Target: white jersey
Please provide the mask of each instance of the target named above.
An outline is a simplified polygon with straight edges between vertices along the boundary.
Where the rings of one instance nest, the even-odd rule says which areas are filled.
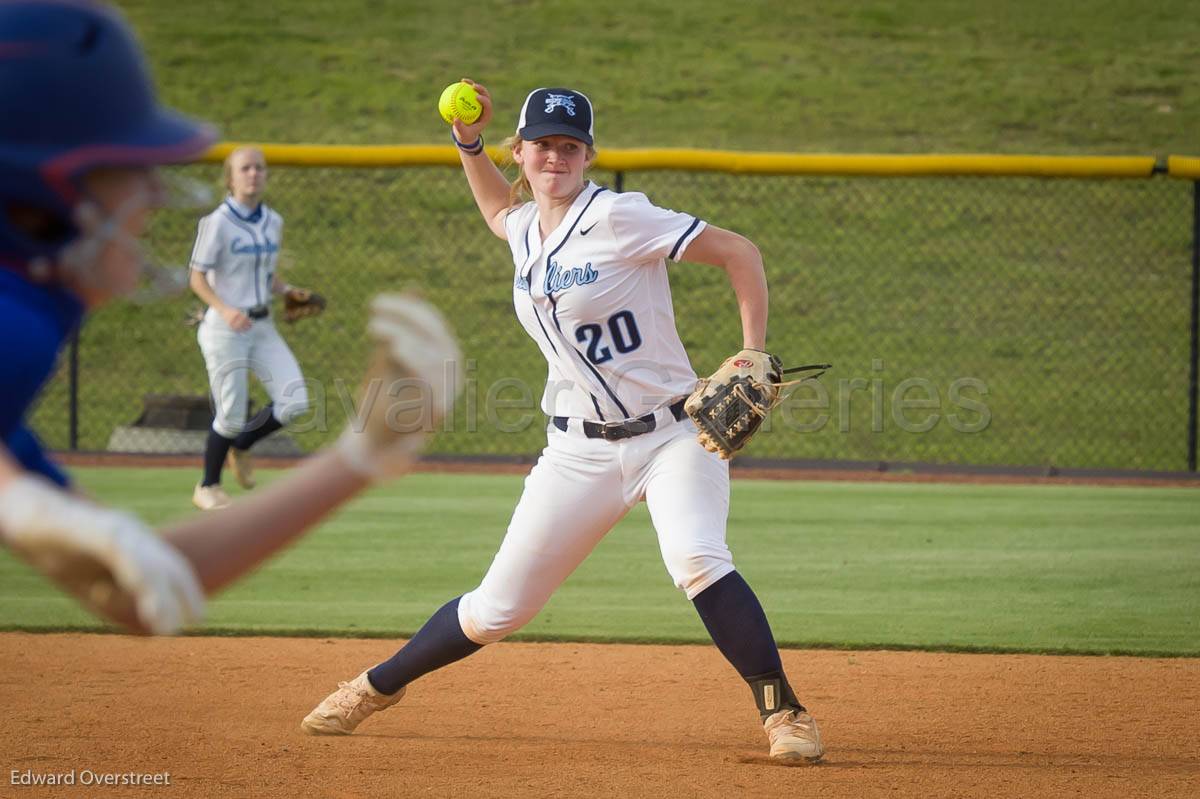
[[[191,257],[191,268],[203,272],[211,288],[225,304],[242,310],[271,302],[271,288],[282,237],[283,221],[281,216],[263,203],[249,213],[227,198],[220,206],[200,220],[196,240]]]
[[[641,193],[616,193],[588,182],[556,230],[541,242],[538,207],[532,201],[509,212],[504,222],[515,265],[514,305],[524,329],[537,343],[548,362],[548,377],[541,408],[547,415],[609,421],[639,417],[691,392],[697,380],[676,328],[666,262],[680,260],[689,245],[707,224],[692,216],[656,207]]]

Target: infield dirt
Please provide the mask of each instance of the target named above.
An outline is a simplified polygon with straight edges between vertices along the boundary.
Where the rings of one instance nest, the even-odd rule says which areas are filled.
[[[217,638],[140,639],[123,635],[0,634],[0,697],[6,717],[0,741],[0,796],[383,797],[817,796],[822,797],[1193,797],[1200,782],[1200,660],[793,650],[783,652],[789,675],[821,725],[828,752],[821,765],[788,767],[771,762],[749,691],[713,647],[501,643],[415,683],[399,705],[370,719],[350,738],[314,738],[300,734],[297,723],[335,685],[391,654],[400,641],[339,639]],[[99,774],[169,773],[170,785],[137,787],[27,786],[12,783],[20,775],[51,775],[86,770]]]

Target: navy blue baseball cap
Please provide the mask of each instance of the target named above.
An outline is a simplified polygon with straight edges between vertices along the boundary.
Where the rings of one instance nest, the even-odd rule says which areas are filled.
[[[529,141],[552,135],[566,135],[593,146],[593,110],[589,99],[580,92],[565,88],[538,88],[528,95],[522,108],[517,131],[522,139]]]

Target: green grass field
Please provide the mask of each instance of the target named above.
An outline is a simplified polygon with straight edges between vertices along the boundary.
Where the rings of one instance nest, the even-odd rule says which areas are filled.
[[[1200,494],[1191,489],[823,483],[735,480],[729,537],[736,563],[761,597],[780,642],[790,646],[914,648],[1200,656]],[[477,585],[497,547],[521,489],[520,477],[418,474],[362,497],[295,547],[211,604],[208,631],[234,634],[273,633],[394,637],[412,634],[441,603]],[[699,619],[665,573],[644,506],[637,507],[606,539],[516,639],[699,642],[708,640]],[[79,469],[80,483],[105,501],[131,508],[158,524],[186,514],[193,469]],[[97,629],[95,622],[23,565],[0,553],[0,629]]]
[[[402,2],[168,4],[139,0],[122,3],[147,44],[167,101],[218,121],[228,139],[338,143],[445,143],[445,129],[433,107],[443,84],[466,73],[490,83],[506,121],[531,86],[562,81],[585,88],[598,106],[598,147],[681,147],[801,152],[1195,153],[1200,122],[1200,21],[1189,2],[1020,2],[766,3],[554,2],[483,3],[462,26],[457,7]],[[812,179],[648,172],[626,175],[626,188],[746,234],[762,247],[772,288],[771,348],[791,362],[831,361],[829,421],[818,433],[790,431],[756,441],[755,456],[1137,469],[1186,469],[1191,185],[1177,180]],[[545,364],[512,318],[507,249],[486,233],[456,169],[400,170],[278,169],[269,199],[287,218],[288,280],[325,291],[332,303],[324,320],[285,331],[309,377],[324,387],[326,400],[296,438],[309,451],[335,436],[344,419],[334,382],[355,383],[361,367],[363,300],[379,290],[414,284],[451,313],[476,379],[449,432],[432,442],[436,452],[532,454],[542,437],[535,409]],[[114,306],[96,315],[83,334],[79,444],[104,450],[113,427],[134,421],[145,393],[206,393],[203,365],[192,332],[179,324],[190,298],[144,307]],[[741,344],[732,294],[717,269],[676,267],[672,277],[680,330],[697,372],[707,373]],[[928,432],[906,432],[889,406],[899,385],[912,378],[929,381],[942,417]],[[989,425],[965,435],[947,425],[950,385],[964,377],[986,384]],[[183,264],[190,250],[195,214],[165,214],[153,228],[152,249],[166,263]],[[62,375],[49,386],[34,425],[53,447],[67,447],[66,383]],[[487,389],[510,377],[530,387],[524,407],[487,416]],[[215,186],[218,171],[210,166],[190,173]],[[811,423],[820,412],[799,412],[798,422]]]
[[[829,360],[823,411],[783,409],[772,419],[779,432],[755,441],[754,456],[1137,469],[1186,469],[1189,278],[1188,185],[1179,181],[908,180],[764,178],[646,173],[629,176],[626,186],[752,236],[765,254],[772,290],[769,346],[791,364]],[[449,431],[433,442],[433,452],[531,455],[540,447],[542,420],[537,408],[547,367],[513,316],[508,249],[481,226],[461,177],[448,169],[355,171],[278,169],[273,202],[288,215],[289,281],[324,291],[332,303],[324,317],[283,329],[309,379],[318,408],[293,433],[307,450],[336,437],[345,417],[337,385],[355,387],[365,359],[364,314],[367,299],[381,289],[415,285],[448,313],[464,346],[471,383]],[[114,426],[133,422],[147,393],[207,394],[206,376],[194,332],[179,322],[195,300],[187,297],[144,306],[117,305],[97,313],[84,331],[81,353],[80,447],[102,451]],[[734,297],[720,269],[678,264],[671,274],[679,330],[697,373],[708,374],[742,343]],[[34,422],[53,447],[67,447],[66,372],[51,383]],[[170,263],[186,258],[195,224],[191,215],[164,214],[153,235],[154,250]],[[967,434],[947,423],[950,412],[976,423],[981,415],[954,408],[949,391],[965,379],[987,388],[965,392],[990,410],[984,429]],[[922,420],[930,410],[898,411],[893,398],[906,380],[926,381],[914,397],[934,399],[933,428],[915,433],[900,422]],[[526,388],[522,407],[497,410],[496,397],[511,401],[521,396],[515,389],[489,395],[502,381],[515,379]],[[828,418],[822,429],[803,431],[821,413]]]
[[[373,0],[261,2],[250,6],[229,0],[179,5],[147,0],[121,0],[149,50],[167,100],[216,120],[230,139],[369,144],[445,141],[435,103],[442,87],[465,74],[487,84],[512,120],[518,103],[534,86],[573,85],[586,91],[599,109],[596,128],[601,147],[673,146],[811,152],[1045,152],[1054,153],[1197,152],[1199,123],[1200,18],[1190,0],[1159,0],[1149,5],[1131,0],[1015,0],[1003,3],[950,0],[763,2],[620,0],[598,4],[577,0],[480,1],[466,11],[458,5]]]

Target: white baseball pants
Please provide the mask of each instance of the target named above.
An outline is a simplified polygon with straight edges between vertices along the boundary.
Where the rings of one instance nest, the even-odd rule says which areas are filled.
[[[532,620],[560,585],[629,509],[645,498],[656,530],[663,560],[673,581],[690,599],[735,569],[725,540],[729,498],[728,463],[703,449],[696,439],[696,429],[689,418],[676,422],[667,407],[658,411],[656,431],[616,442],[586,438],[574,418],[565,432],[550,424],[547,445],[530,473],[498,553],[479,587],[461,597],[457,611],[464,634],[479,645],[498,641]]]
[[[197,338],[206,364],[211,392],[215,406],[213,429],[226,438],[235,438],[245,428],[250,375],[252,371],[262,383],[274,405],[273,415],[285,426],[309,409],[308,391],[297,360],[279,333],[270,317],[253,321],[250,329],[242,332],[234,331],[217,312],[209,309],[198,329]]]

